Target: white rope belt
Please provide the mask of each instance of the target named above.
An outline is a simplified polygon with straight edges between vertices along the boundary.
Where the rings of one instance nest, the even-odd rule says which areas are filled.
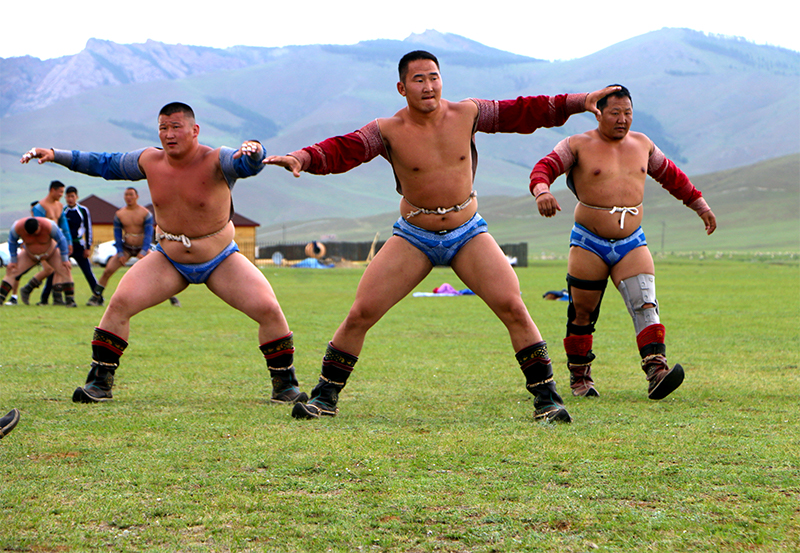
[[[639,214],[639,209],[637,209],[643,205],[641,203],[634,207],[621,207],[615,206],[609,210],[609,207],[603,207],[593,206],[585,203],[581,201],[580,204],[588,208],[599,210],[607,210],[611,215],[618,212],[622,213],[620,221],[620,228],[623,229],[624,225],[625,215],[629,213],[635,216]]]
[[[462,210],[468,206],[472,202],[473,198],[477,197],[477,192],[473,190],[465,201],[460,204],[448,208],[440,207],[433,209],[420,208],[412,204],[405,198],[406,202],[416,210],[404,215],[407,220],[419,214],[428,214],[443,215],[452,212],[457,212]]]
[[[183,234],[177,235],[166,232],[157,233],[157,241],[165,240],[182,242],[182,243],[186,248],[190,248],[192,244],[191,240],[198,240],[215,236],[223,231],[228,226],[227,223],[224,227],[215,232],[203,236],[190,238]]]

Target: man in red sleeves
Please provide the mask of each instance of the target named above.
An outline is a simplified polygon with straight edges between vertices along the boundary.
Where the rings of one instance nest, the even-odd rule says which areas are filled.
[[[654,263],[640,224],[643,217],[642,203],[646,176],[650,175],[674,196],[700,216],[709,235],[717,228],[715,216],[700,193],[681,170],[660,151],[645,134],[630,131],[633,111],[630,92],[617,84],[618,89],[598,101],[597,128],[562,140],[551,153],[537,163],[531,174],[530,188],[542,216],[553,217],[561,208],[550,190],[550,185],[560,174],[567,173],[567,185],[579,199],[574,211],[575,223],[571,233],[567,280],[569,296],[567,335],[564,341],[573,395],[587,397],[598,396],[591,374],[593,333],[609,275],[622,296],[633,320],[644,372],[649,383],[649,399],[662,399],[679,387],[684,378],[684,371],[679,364],[670,369],[666,361],[665,330],[660,321],[655,288]]]
[[[606,90],[588,94],[528,97],[505,101],[469,100],[450,102],[441,98],[442,82],[437,58],[424,50],[406,54],[399,63],[398,92],[405,97],[408,105],[389,118],[378,119],[351,134],[335,137],[284,156],[269,156],[264,163],[282,166],[298,177],[301,171],[317,174],[343,173],[380,155],[389,161],[394,171],[398,193],[402,195],[399,220],[394,225],[393,234],[370,263],[359,284],[354,304],[334,335],[323,358],[321,375],[308,403],[295,405],[292,413],[295,418],[314,418],[337,415],[338,396],[355,366],[368,330],[394,305],[415,288],[436,265],[450,265],[466,286],[482,298],[506,326],[518,361],[534,399],[536,420],[571,422],[571,418],[557,393],[546,345],[521,298],[518,279],[499,246],[487,231],[486,223],[477,212],[477,201],[473,183],[477,161],[474,138],[476,131],[530,133],[538,128],[562,125],[572,114],[595,109],[596,101],[610,91]]]

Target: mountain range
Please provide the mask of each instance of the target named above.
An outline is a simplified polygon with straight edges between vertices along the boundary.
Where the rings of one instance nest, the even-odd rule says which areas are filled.
[[[124,45],[92,38],[78,55],[46,60],[28,57],[0,59],[0,229],[25,213],[30,202],[45,195],[48,181],[55,179],[77,186],[83,196],[93,193],[120,205],[124,183],[108,182],[68,172],[60,166],[19,165],[19,156],[33,146],[100,151],[125,151],[158,144],[155,116],[162,105],[177,100],[191,104],[197,113],[201,142],[213,146],[236,146],[245,139],[258,138],[270,153],[285,153],[334,135],[353,131],[373,119],[391,115],[405,104],[395,89],[397,60],[407,51],[425,48],[440,57],[445,97],[454,101],[469,97],[503,99],[517,96],[591,91],[616,82],[630,88],[635,105],[633,129],[645,133],[691,177],[730,170],[800,152],[800,52],[682,29],[667,28],[627,40],[581,59],[550,62],[498,51],[461,36],[429,31],[401,40],[373,40],[349,46],[320,45],[277,48],[239,47],[221,49],[150,42]],[[265,226],[324,218],[362,218],[396,210],[398,202],[390,166],[381,159],[345,174],[321,177],[304,175],[300,180],[277,168],[267,167],[259,176],[238,182],[234,191],[236,210]],[[480,161],[475,186],[481,197],[520,197],[526,193],[531,166],[564,137],[595,127],[594,117],[580,113],[558,129],[540,129],[532,135],[478,135]],[[141,183],[142,202],[149,202],[145,184]]]

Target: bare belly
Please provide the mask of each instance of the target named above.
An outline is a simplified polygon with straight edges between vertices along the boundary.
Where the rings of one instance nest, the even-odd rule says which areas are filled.
[[[640,226],[643,218],[643,206],[635,207],[637,214],[631,210],[611,212],[613,208],[595,209],[579,203],[575,207],[574,218],[575,222],[583,226],[593,233],[607,239],[619,239],[627,237]],[[618,206],[622,207],[633,208],[635,206]]]
[[[202,263],[211,260],[230,244],[234,237],[235,233],[235,229],[232,222],[228,222],[221,232],[208,237],[187,237],[191,245],[188,248],[181,240],[176,240],[160,239],[159,243],[166,254],[173,260],[179,263],[186,263],[191,264]],[[158,230],[157,237],[164,231]]]

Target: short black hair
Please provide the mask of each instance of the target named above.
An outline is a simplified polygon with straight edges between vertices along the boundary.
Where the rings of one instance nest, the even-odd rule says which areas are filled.
[[[24,225],[25,230],[28,234],[32,234],[36,233],[39,228],[39,224],[38,220],[34,217],[30,217],[25,220]]]
[[[188,117],[195,119],[195,115],[191,107],[185,103],[179,102],[171,102],[160,109],[159,116],[163,115],[166,116],[172,115],[176,113],[184,113]]]
[[[439,62],[435,55],[423,50],[415,50],[404,55],[401,59],[398,65],[398,69],[400,81],[404,82],[408,72],[408,66],[412,61],[423,60],[429,60],[434,62],[439,70]]]
[[[627,88],[622,85],[618,84],[607,85],[610,86],[616,86],[620,88],[597,101],[597,106],[598,110],[602,111],[606,106],[609,98],[613,97],[622,98],[628,98],[631,102],[631,106],[633,105],[632,98],[630,92]]]
[[[137,189],[131,186],[125,188],[126,192],[128,190],[132,190],[138,196],[139,194]]]
[[[50,182],[49,190],[52,190],[65,187],[65,184],[60,181],[56,180],[54,180]]]
[[[74,186],[70,186],[66,188],[65,193],[66,194],[75,193],[77,196],[78,192],[78,191],[76,187]]]

